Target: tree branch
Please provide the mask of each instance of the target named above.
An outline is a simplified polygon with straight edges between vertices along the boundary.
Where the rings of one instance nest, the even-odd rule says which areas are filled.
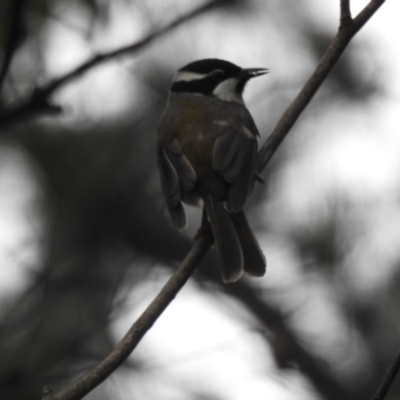
[[[29,98],[21,104],[13,107],[9,110],[3,111],[0,110],[0,127],[14,122],[22,118],[26,118],[41,113],[56,113],[61,111],[61,108],[50,103],[50,97],[57,89],[96,66],[108,61],[127,54],[134,54],[165,34],[186,22],[204,13],[217,6],[230,3],[230,0],[213,0],[177,19],[168,25],[150,34],[146,37],[138,42],[107,53],[99,54],[93,57],[75,69],[41,87],[37,87]]]
[[[350,0],[340,0],[340,26],[342,26],[344,25],[352,22],[352,19],[350,7]]]
[[[179,267],[167,282],[160,292],[147,308],[132,326],[124,337],[110,354],[91,371],[65,389],[56,394],[52,393],[46,384],[43,399],[60,400],[76,400],[80,399],[96,387],[102,382],[118,367],[124,362],[135,348],[145,334],[152,326],[158,318],[175,297],[193,273],[197,265],[207,252],[214,241],[212,236],[205,234],[197,240],[188,254]]]
[[[381,384],[377,392],[372,399],[373,400],[383,400],[385,397],[395,378],[400,369],[400,348],[395,358],[387,371]]]
[[[353,19],[354,27],[356,28],[356,32],[362,28],[362,27],[372,16],[380,7],[385,1],[386,0],[371,0],[362,11],[358,14],[356,18]]]
[[[337,34],[326,51],[317,67],[303,88],[295,99],[288,107],[284,113],[273,131],[259,151],[257,163],[257,173],[261,173],[271,158],[290,130],[322,84],[353,37],[372,16],[386,0],[371,0],[355,19],[348,19],[350,16],[349,2],[345,0],[341,0],[341,23]]]

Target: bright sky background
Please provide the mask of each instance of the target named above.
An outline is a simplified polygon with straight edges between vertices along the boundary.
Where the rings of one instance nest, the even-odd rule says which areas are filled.
[[[375,46],[372,56],[381,58],[381,62],[386,68],[386,76],[375,76],[391,84],[386,86],[387,93],[371,105],[368,114],[363,111],[332,115],[332,125],[327,127],[323,120],[313,119],[313,125],[321,123],[322,136],[313,138],[312,152],[290,164],[276,189],[276,202],[273,206],[277,224],[281,223],[281,213],[291,214],[300,220],[308,208],[313,206],[313,197],[317,200],[335,185],[342,187],[355,198],[367,198],[373,205],[370,223],[373,235],[366,238],[362,248],[371,250],[362,257],[358,253],[353,264],[355,274],[360,278],[359,289],[364,290],[390,277],[390,268],[386,274],[372,266],[378,260],[390,267],[391,259],[397,258],[400,236],[397,188],[400,176],[400,76],[399,29],[400,1],[388,0],[354,40],[359,40],[363,36],[370,38]],[[157,398],[171,398],[178,394],[173,388],[188,384],[202,389],[206,388],[232,400],[273,398],[279,400],[310,398],[307,382],[303,381],[295,374],[281,376],[276,373],[273,361],[266,363],[268,351],[256,332],[244,331],[239,319],[227,314],[225,308],[215,308],[217,299],[206,296],[191,282],[183,290],[139,346],[137,354],[146,358],[156,377],[159,370],[166,372],[175,385],[159,382],[146,389]],[[0,297],[22,288],[29,278],[29,270],[35,267],[31,261],[36,252],[38,223],[31,206],[38,194],[30,179],[29,166],[23,156],[14,150],[0,152],[0,293]],[[127,91],[122,90],[127,82],[109,65],[91,72],[82,85],[70,87],[60,93],[59,99],[68,102],[70,113],[63,117],[66,124],[81,116],[76,111],[83,108],[84,114],[108,116],[121,111],[127,103]],[[80,37],[64,27],[54,26],[55,33],[48,47],[48,70],[56,75],[66,72],[90,56],[91,52]],[[282,251],[282,243],[277,243],[266,236],[260,238],[269,263],[268,278],[262,284],[279,289],[290,288],[301,280],[289,251]],[[326,1],[310,0],[310,7],[322,23],[337,28],[338,1]],[[309,289],[308,293],[300,290],[294,298],[299,301],[309,301],[315,315],[326,315],[326,308],[312,304],[313,291],[321,293],[324,287],[322,282]],[[121,33],[134,29],[135,24],[122,20],[118,28],[107,36],[107,45],[111,48],[120,45]],[[123,382],[126,391],[141,382],[128,377],[113,377],[109,386],[110,393],[118,393]],[[324,326],[305,327],[310,335],[319,335],[321,329],[341,323],[332,305],[328,319],[321,319]],[[127,314],[117,320],[115,327],[115,336],[118,340],[138,314],[136,309],[135,316]],[[144,308],[158,290],[153,285],[133,294],[135,302],[139,299]],[[263,60],[259,57],[252,66],[272,67],[271,84],[280,73],[272,68],[280,63],[271,59],[266,65],[258,65]],[[367,1],[352,0],[353,13],[362,7]],[[250,99],[257,94],[257,87],[249,87],[245,96]],[[101,107],[112,89],[113,102]],[[327,342],[340,343],[341,339],[334,336],[325,338]],[[79,25],[82,16],[71,14],[71,19]],[[298,176],[308,176],[301,183],[301,189],[298,183]],[[238,62],[240,55],[232,54],[231,60]],[[253,110],[256,120],[260,115],[260,110]],[[326,299],[329,304],[329,293],[323,293]],[[177,375],[183,380],[176,383]],[[250,109],[255,104],[249,101]],[[133,35],[142,33],[131,31]]]

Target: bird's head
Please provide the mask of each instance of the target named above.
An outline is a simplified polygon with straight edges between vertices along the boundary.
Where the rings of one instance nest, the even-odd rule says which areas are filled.
[[[190,63],[178,70],[172,82],[171,91],[174,93],[192,93],[213,96],[225,101],[231,101],[239,103],[243,103],[242,95],[246,83],[252,78],[268,73],[268,69],[262,68],[255,68],[243,69],[236,65],[230,62],[218,59],[205,59]]]

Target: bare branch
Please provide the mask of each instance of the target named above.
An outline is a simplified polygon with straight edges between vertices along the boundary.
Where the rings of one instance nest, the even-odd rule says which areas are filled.
[[[175,297],[193,273],[197,265],[207,252],[214,241],[212,236],[205,234],[197,240],[182,263],[165,285],[160,292],[134,324],[112,352],[100,363],[91,371],[75,382],[70,386],[56,394],[52,394],[51,400],[76,400],[80,399],[96,387],[102,382],[117,368],[126,360],[145,334],[152,326],[158,318]]]
[[[371,0],[369,4],[364,8],[351,24],[341,25],[337,34],[331,43],[314,72],[296,98],[288,107],[282,116],[277,125],[260,150],[258,155],[257,168],[257,173],[261,173],[281,143],[322,84],[353,37],[386,0]],[[347,1],[341,0],[342,10],[342,16],[347,13]]]
[[[216,6],[228,2],[225,0],[214,0],[202,6],[179,18],[165,27],[160,29],[157,31],[152,33],[145,38],[138,42],[104,54],[98,54],[74,70],[48,84],[40,89],[42,93],[44,93],[48,96],[65,83],[76,78],[88,70],[111,59],[124,55],[134,53],[148,45],[156,39],[160,37],[182,24],[194,18]]]
[[[380,387],[379,388],[377,392],[372,399],[373,400],[383,400],[385,397],[395,378],[400,369],[400,349],[399,349],[397,354],[389,368],[386,373]]]
[[[352,19],[350,7],[350,0],[340,0],[340,26],[344,26],[344,25],[352,23]]]
[[[60,107],[50,104],[50,97],[55,91],[68,82],[80,76],[84,73],[92,68],[105,62],[127,54],[132,55],[145,47],[168,32],[219,5],[225,4],[229,4],[229,0],[212,0],[204,5],[177,19],[168,25],[150,34],[140,41],[113,51],[96,55],[75,69],[41,87],[36,88],[28,99],[21,104],[7,111],[0,112],[0,127],[14,122],[21,118],[25,118],[40,113],[56,113],[61,111]]]
[[[385,1],[386,0],[371,0],[367,5],[353,20],[356,31],[360,30],[365,23],[366,23]]]

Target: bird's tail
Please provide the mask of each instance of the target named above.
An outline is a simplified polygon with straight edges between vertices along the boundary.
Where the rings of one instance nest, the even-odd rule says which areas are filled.
[[[230,214],[240,242],[244,259],[244,270],[250,275],[260,277],[264,275],[266,271],[266,259],[254,234],[248,222],[244,212],[240,211],[241,212]]]
[[[204,204],[211,226],[218,249],[220,258],[222,279],[226,283],[235,282],[240,278],[244,270],[251,275],[256,276],[260,276],[264,275],[266,268],[265,258],[255,237],[248,223],[245,215],[243,211],[236,213],[229,213],[212,195],[208,194],[204,199]]]

